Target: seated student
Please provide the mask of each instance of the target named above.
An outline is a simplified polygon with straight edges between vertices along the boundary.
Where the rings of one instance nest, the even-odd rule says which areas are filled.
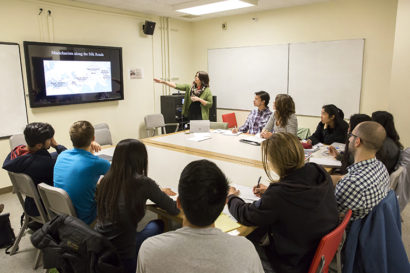
[[[228,189],[227,179],[220,169],[212,162],[204,160],[190,162],[183,170],[180,179],[178,188],[179,194],[177,201],[177,206],[184,211],[183,227],[175,231],[169,232],[149,238],[142,244],[138,257],[137,272],[161,273],[166,272],[178,272],[215,273],[220,272],[229,273],[263,272],[261,262],[252,243],[243,237],[232,236],[224,233],[215,227],[215,221],[222,211],[225,205]]]
[[[119,142],[115,149],[110,169],[101,181],[97,187],[96,195],[97,207],[97,223],[95,229],[109,239],[116,248],[119,254],[125,268],[125,272],[135,272],[137,258],[140,246],[145,239],[163,232],[163,222],[159,220],[150,221],[141,232],[137,232],[137,226],[145,214],[145,205],[148,198],[172,215],[176,215],[180,212],[176,206],[176,202],[166,195],[173,192],[169,189],[162,189],[151,179],[147,177],[148,161],[147,151],[145,145],[140,141],[133,139],[126,139]]]
[[[273,106],[274,112],[271,116],[269,120],[262,131],[261,137],[268,139],[273,133],[280,132],[288,132],[294,135],[297,135],[298,126],[297,119],[295,112],[295,104],[291,96],[284,94],[278,94],[275,99]]]
[[[377,159],[384,163],[390,175],[394,171],[400,157],[400,151],[403,150],[403,146],[400,142],[400,138],[395,128],[393,116],[389,112],[383,111],[377,111],[372,114],[372,120],[379,123],[383,126],[385,130],[387,135],[382,147],[376,154]]]
[[[315,132],[308,138],[307,142],[313,145],[318,143],[322,143],[328,145],[334,142],[344,143],[346,141],[346,137],[348,125],[343,119],[344,115],[343,111],[332,104],[328,105],[323,105],[321,113],[321,121],[318,125]]]
[[[337,184],[335,190],[336,200],[338,204],[339,213],[344,213],[351,208],[352,211],[351,221],[358,219],[364,218],[387,194],[390,189],[389,176],[386,168],[383,163],[376,159],[376,153],[382,146],[386,136],[385,130],[379,123],[372,121],[365,121],[355,127],[349,137],[349,153],[352,153],[354,157],[354,164],[348,167],[348,172]]]
[[[317,247],[322,237],[334,229],[338,224],[338,216],[334,190],[330,177],[324,169],[315,163],[304,163],[304,150],[297,137],[289,133],[276,133],[267,140],[262,143],[262,159],[265,171],[272,183],[267,187],[261,184],[254,187],[254,193],[262,199],[252,203],[246,203],[237,196],[238,192],[232,186],[229,191],[228,202],[229,210],[239,223],[250,226],[258,226],[257,230],[247,236],[253,241],[260,253],[265,272],[271,272],[272,268],[274,272],[307,272],[313,259]],[[269,241],[268,246],[260,246],[258,234],[267,234]],[[270,175],[271,169],[280,177],[276,182]]]
[[[75,149],[67,150],[61,153],[56,162],[54,169],[54,186],[65,190],[68,194],[76,211],[78,218],[82,220],[87,224],[92,224],[96,217],[96,203],[94,196],[97,182],[102,174],[103,175],[110,169],[110,162],[91,154],[100,147],[91,145],[95,139],[93,126],[87,121],[77,121],[70,127],[70,137]]]
[[[248,116],[246,121],[244,125],[243,125],[238,129],[235,128],[231,131],[234,133],[240,132],[252,134],[256,134],[261,132],[268,120],[272,113],[269,108],[268,105],[270,98],[269,94],[264,91],[255,92],[254,106],[258,108],[252,110]]]
[[[345,149],[343,152],[339,152],[332,146],[328,146],[329,154],[336,158],[337,160],[341,161],[342,165],[340,169],[334,170],[332,176],[331,176],[334,183],[335,184],[341,179],[341,175],[343,175],[347,173],[347,167],[353,164],[354,163],[354,159],[352,155],[348,152],[349,142],[347,138],[345,144]],[[355,114],[350,117],[348,131],[348,133],[351,133],[354,128],[360,123],[366,121],[371,121],[371,117],[365,114]]]
[[[24,136],[28,146],[20,145],[13,149],[7,156],[3,164],[3,169],[13,172],[26,174],[30,176],[36,186],[43,182],[49,185],[53,185],[53,171],[57,156],[58,154],[67,149],[63,146],[58,144],[54,138],[55,131],[49,123],[35,122],[27,125],[24,131]],[[33,199],[28,196],[25,201],[25,209],[28,215],[33,216],[37,216],[40,215]],[[57,152],[50,154],[47,150],[52,146]]]

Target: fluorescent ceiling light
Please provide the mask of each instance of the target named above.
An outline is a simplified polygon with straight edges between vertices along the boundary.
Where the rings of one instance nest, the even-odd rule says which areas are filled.
[[[227,0],[223,1],[218,1],[218,2],[201,5],[191,7],[177,10],[176,11],[184,13],[186,13],[194,15],[201,15],[220,12],[230,10],[243,8],[250,7],[255,5],[257,1],[241,0]]]

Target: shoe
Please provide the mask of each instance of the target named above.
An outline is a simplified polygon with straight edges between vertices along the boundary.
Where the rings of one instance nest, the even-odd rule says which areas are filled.
[[[4,204],[0,204],[0,213],[2,213],[4,209]]]

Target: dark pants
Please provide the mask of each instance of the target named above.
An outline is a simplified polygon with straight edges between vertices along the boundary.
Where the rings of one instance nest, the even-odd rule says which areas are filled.
[[[123,258],[122,263],[124,267],[124,272],[127,273],[135,273],[136,271],[137,259],[139,251],[140,248],[145,239],[159,234],[163,232],[164,228],[164,223],[160,220],[153,220],[148,223],[143,230],[142,230],[136,234],[136,254],[135,258],[129,259],[124,259]]]

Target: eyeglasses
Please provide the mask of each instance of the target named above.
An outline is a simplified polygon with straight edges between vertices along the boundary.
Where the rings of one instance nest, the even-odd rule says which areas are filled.
[[[358,136],[352,133],[348,133],[348,138],[352,137],[352,136],[356,138],[360,136]]]

